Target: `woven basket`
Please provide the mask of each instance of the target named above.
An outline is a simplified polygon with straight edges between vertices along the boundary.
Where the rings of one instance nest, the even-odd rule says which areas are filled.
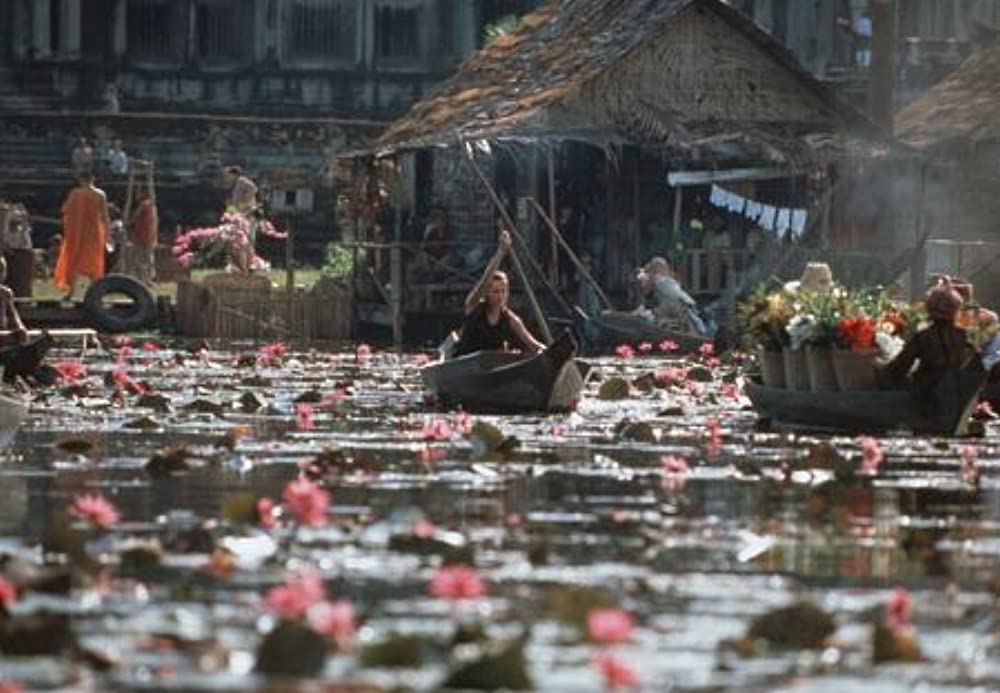
[[[786,385],[785,379],[784,358],[781,351],[771,351],[760,348],[758,355],[763,383],[765,386],[775,388],[784,389]]]
[[[793,391],[809,391],[810,387],[808,367],[806,357],[806,353],[804,349],[792,350],[794,349],[786,349],[782,352],[784,359],[784,368],[786,388]]]
[[[837,391],[839,387],[834,368],[832,355],[833,351],[830,346],[815,346],[811,345],[806,347],[806,352],[810,389],[814,392],[826,392]]]
[[[833,364],[839,389],[843,391],[862,391],[878,389],[876,366],[877,349],[871,349],[862,351],[842,350],[838,349],[832,351]]]

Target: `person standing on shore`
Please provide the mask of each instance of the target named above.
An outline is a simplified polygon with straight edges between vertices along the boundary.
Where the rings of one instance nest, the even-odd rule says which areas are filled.
[[[67,292],[65,299],[70,300],[84,279],[95,281],[103,276],[105,267],[104,254],[110,223],[107,199],[104,191],[97,187],[92,173],[84,173],[79,178],[79,185],[71,191],[62,207],[63,237],[54,273],[54,283],[56,287]]]

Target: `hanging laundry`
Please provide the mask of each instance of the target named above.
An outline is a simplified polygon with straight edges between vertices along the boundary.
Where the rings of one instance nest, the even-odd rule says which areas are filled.
[[[791,217],[791,228],[793,235],[797,238],[804,234],[808,216],[806,209],[793,209]]]
[[[746,200],[741,196],[733,193],[729,193],[729,202],[727,209],[731,212],[742,214],[745,206]]]
[[[747,200],[744,215],[749,219],[756,222],[760,217],[763,205],[761,203],[751,200]]]
[[[710,198],[710,204],[721,207],[725,205],[728,197],[725,191],[717,185],[713,184],[711,187]]]
[[[791,223],[791,210],[787,208],[780,208],[777,213],[775,224],[775,230],[783,237],[790,227]]]
[[[769,205],[764,205],[757,224],[764,230],[771,231],[774,229],[775,218],[778,210],[773,206]]]

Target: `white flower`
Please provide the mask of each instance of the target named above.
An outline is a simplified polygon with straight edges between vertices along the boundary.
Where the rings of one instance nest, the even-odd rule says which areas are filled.
[[[875,340],[878,347],[883,358],[891,360],[902,350],[905,344],[904,340],[880,330],[875,332]]]
[[[800,315],[792,317],[785,329],[789,336],[792,349],[795,350],[801,349],[807,341],[816,335],[818,325],[817,320],[812,314]]]

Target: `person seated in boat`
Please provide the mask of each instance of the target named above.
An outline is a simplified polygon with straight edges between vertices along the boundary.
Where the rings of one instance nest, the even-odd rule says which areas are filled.
[[[787,282],[784,286],[785,291],[795,293],[801,290],[815,291],[824,291],[833,288],[834,284],[833,277],[831,269],[827,263],[817,262],[809,262],[804,269],[802,274],[799,280]]]
[[[0,337],[0,367],[3,371],[3,380],[10,382],[17,376],[29,376],[34,374],[52,343],[51,337],[46,333],[33,340],[29,340],[28,332],[20,316],[15,303],[13,291],[5,284],[7,276],[7,264],[5,258],[0,254],[0,329],[3,333]]]
[[[465,299],[465,309],[466,317],[460,332],[459,340],[453,352],[454,357],[482,350],[519,350],[537,353],[545,346],[532,335],[518,315],[508,307],[509,293],[509,280],[506,274],[498,269],[501,263],[511,248],[512,241],[509,232],[505,230],[500,233],[498,248],[486,267],[482,276]]]
[[[637,275],[640,291],[645,303],[635,313],[647,316],[660,327],[671,329],[679,329],[703,335],[711,334],[710,326],[699,315],[696,303],[692,297],[685,292],[676,278],[670,265],[663,257],[657,256],[650,259]]]
[[[898,386],[907,382],[908,375],[910,388],[928,414],[936,414],[941,408],[936,401],[938,385],[950,374],[956,374],[978,353],[965,330],[955,323],[962,305],[962,297],[948,284],[940,284],[929,291],[925,300],[925,309],[932,324],[917,332],[891,361],[882,368],[882,377],[888,384]],[[917,367],[910,377],[910,372],[916,362]]]

